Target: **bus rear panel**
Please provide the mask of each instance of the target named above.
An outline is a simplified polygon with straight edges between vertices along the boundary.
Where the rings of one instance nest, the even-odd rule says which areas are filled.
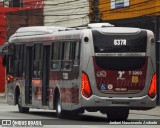
[[[112,30],[112,28],[107,28],[111,30],[96,29],[92,31],[93,42],[90,42],[91,46],[84,44],[85,49],[87,49],[87,46],[93,48],[93,50],[90,50],[91,54],[88,56],[88,62],[85,62],[87,59],[83,63],[89,65],[84,68],[84,72],[88,78],[89,86],[86,90],[90,87],[90,91],[88,91],[88,96],[82,93],[83,101],[83,107],[89,109],[87,110],[92,110],[92,108],[97,108],[94,110],[99,110],[104,112],[104,108],[109,107],[115,107],[117,108],[122,107],[130,109],[148,109],[152,108],[156,106],[156,91],[155,56],[155,46],[153,33],[151,31],[145,30],[125,28],[120,28]],[[89,54],[87,51],[82,51],[85,53],[82,55]],[[85,92],[84,86],[81,92]]]

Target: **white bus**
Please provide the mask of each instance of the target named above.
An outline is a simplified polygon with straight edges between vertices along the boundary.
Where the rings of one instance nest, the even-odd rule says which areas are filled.
[[[45,109],[56,110],[57,116],[61,118],[67,115],[82,113],[86,110],[90,112],[100,111],[102,113],[107,115],[108,119],[113,120],[126,120],[128,117],[130,109],[146,110],[156,107],[156,79],[155,56],[155,47],[154,34],[149,30],[136,28],[116,27],[109,24],[90,24],[89,27],[83,28],[43,27],[45,26],[29,27],[24,27],[17,30],[14,35],[11,36],[8,42],[8,50],[3,55],[4,63],[6,67],[7,81],[7,104],[14,105],[18,104],[19,112],[29,112],[29,108]]]

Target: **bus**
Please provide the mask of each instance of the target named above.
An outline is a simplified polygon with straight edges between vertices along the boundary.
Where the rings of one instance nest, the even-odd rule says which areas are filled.
[[[126,120],[129,114],[129,110],[146,110],[154,108],[156,105],[156,78],[155,55],[155,43],[153,31],[138,28],[122,27],[116,27],[108,23],[98,24],[90,24],[86,27],[82,27],[72,28],[44,26],[24,27],[18,29],[8,40],[8,44],[3,51],[3,63],[6,67],[7,91],[7,101],[9,105],[18,105],[19,112],[24,113],[28,113],[30,108],[45,109],[56,110],[57,118],[62,118],[66,116],[71,116],[87,112],[99,112],[107,115],[108,120]]]

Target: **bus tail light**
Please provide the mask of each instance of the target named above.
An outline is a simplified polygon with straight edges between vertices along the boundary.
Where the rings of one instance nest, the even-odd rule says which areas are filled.
[[[149,93],[150,98],[154,98],[156,94],[156,73],[155,73],[152,78],[149,91],[148,93]]]
[[[5,78],[7,79],[7,83],[13,82],[14,80],[13,76],[9,75]]]
[[[92,94],[92,92],[90,84],[88,77],[86,73],[82,72],[82,86],[81,84],[82,90],[82,95],[87,98],[89,98]]]

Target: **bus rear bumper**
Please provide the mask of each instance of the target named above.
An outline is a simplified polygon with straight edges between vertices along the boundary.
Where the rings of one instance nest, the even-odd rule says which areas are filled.
[[[156,107],[156,97],[153,99],[152,99],[147,95],[140,97],[136,97],[132,98],[128,97],[99,97],[94,95],[92,96],[88,99],[87,100],[84,96],[82,99],[83,101],[82,103],[82,107],[85,108],[91,107],[94,108],[94,107],[96,108],[100,107],[98,108],[107,107],[126,107],[132,109],[137,109],[141,110],[150,109]]]

